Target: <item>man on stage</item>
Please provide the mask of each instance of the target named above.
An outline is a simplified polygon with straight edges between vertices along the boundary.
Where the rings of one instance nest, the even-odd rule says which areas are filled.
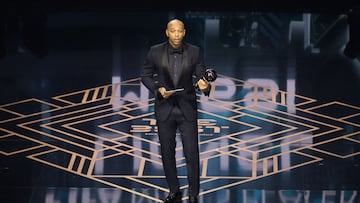
[[[212,86],[204,78],[206,70],[199,47],[188,43],[183,42],[185,31],[184,23],[176,18],[168,22],[165,32],[169,40],[151,47],[144,62],[141,78],[142,82],[155,96],[155,115],[157,122],[163,166],[170,193],[164,201],[166,203],[181,202],[182,196],[177,175],[177,171],[175,154],[176,140],[176,133],[178,129],[181,136],[187,167],[189,190],[189,202],[194,203],[198,202],[199,186],[199,152],[198,139],[196,88],[208,95]]]

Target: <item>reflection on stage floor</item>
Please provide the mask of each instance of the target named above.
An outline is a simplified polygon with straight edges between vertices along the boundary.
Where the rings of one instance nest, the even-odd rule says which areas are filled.
[[[359,200],[357,193],[359,186],[359,117],[360,107],[336,101],[320,104],[314,99],[278,90],[270,90],[265,87],[221,75],[218,80],[226,83],[214,83],[215,93],[208,97],[198,94],[199,116],[199,131],[201,166],[201,202],[285,202],[300,199],[304,202],[315,202],[319,199],[331,202],[339,199],[345,201]],[[149,95],[138,78],[113,84],[96,87],[53,97],[51,102],[34,98],[1,105],[2,115],[1,125],[2,183],[5,199],[27,198],[32,202],[141,202],[161,202],[168,192],[162,169],[156,126],[153,110],[154,99],[147,96],[133,97],[117,95],[113,92],[120,89],[128,95],[137,88],[139,95]],[[187,194],[186,164],[183,156],[181,142],[178,134],[177,165],[182,190]],[[233,98],[225,98],[216,94],[216,90],[222,91],[229,86],[236,87]],[[244,94],[252,92],[251,96],[236,100],[237,94]],[[290,105],[288,101],[298,101]],[[19,190],[24,195],[18,196]]]
[[[106,203],[142,203],[159,202],[166,197],[168,191],[162,168],[154,110],[154,96],[140,83],[139,72],[144,54],[152,42],[157,42],[164,33],[157,20],[151,21],[145,26],[138,15],[130,15],[134,25],[122,20],[127,14],[83,13],[79,15],[52,13],[49,17],[49,53],[41,58],[8,44],[8,53],[0,59],[1,74],[0,121],[0,200],[5,203]],[[315,14],[291,15],[266,13],[257,15],[249,14],[246,19],[259,19],[259,41],[255,44],[243,44],[221,32],[232,29],[224,27],[222,19],[227,19],[229,14],[218,13],[222,18],[193,17],[197,13],[185,13],[189,26],[187,30],[189,40],[200,36],[207,64],[218,72],[218,77],[209,96],[197,95],[199,109],[200,173],[201,188],[199,203],[253,203],[257,202],[276,203],[330,203],[337,202],[360,203],[360,124],[359,73],[360,67],[358,59],[351,60],[342,55],[336,46],[321,47],[321,43],[315,44],[305,44],[304,38],[294,42],[298,36],[304,37],[305,26],[296,27],[310,22],[310,16],[319,21],[323,19]],[[186,175],[186,167],[179,135],[177,139],[177,166],[182,190],[184,194],[183,202],[187,202],[188,186]],[[330,30],[326,30],[327,40],[333,44],[345,43],[345,38],[338,39]],[[321,23],[331,29],[345,29],[343,19],[329,18],[339,25]],[[152,16],[161,19],[169,17],[166,13]],[[162,32],[144,33],[138,30],[158,30]],[[100,20],[116,19],[107,24]],[[10,35],[10,41],[15,39],[15,35]],[[288,39],[290,29],[293,36]]]

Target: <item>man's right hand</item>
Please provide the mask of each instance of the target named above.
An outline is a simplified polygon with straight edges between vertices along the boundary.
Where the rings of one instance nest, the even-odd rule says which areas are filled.
[[[207,80],[201,79],[197,82],[197,84],[198,88],[202,91],[204,92],[209,90],[210,87],[209,82],[205,81]]]
[[[165,87],[160,87],[158,90],[164,99],[168,99],[173,93],[174,95],[174,92],[167,92]]]

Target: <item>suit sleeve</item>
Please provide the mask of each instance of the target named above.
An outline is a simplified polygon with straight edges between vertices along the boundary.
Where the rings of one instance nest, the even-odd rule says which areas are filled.
[[[196,81],[197,81],[205,76],[205,74],[206,68],[203,60],[203,56],[199,48],[198,49],[196,53],[198,55],[194,58],[196,58],[196,67],[195,71]]]
[[[196,84],[201,79],[205,78],[206,67],[204,63],[203,58],[202,52],[201,52],[199,48],[197,52],[197,56],[196,58],[197,60],[195,72],[196,78]],[[209,88],[208,88],[204,91],[203,92],[205,96],[209,96],[211,89],[211,85],[209,82]]]
[[[157,95],[159,86],[158,87],[158,83],[156,79],[157,75],[156,69],[152,54],[153,53],[151,49],[150,49],[144,61],[142,70],[140,75],[141,79],[141,82],[152,92],[156,95]]]

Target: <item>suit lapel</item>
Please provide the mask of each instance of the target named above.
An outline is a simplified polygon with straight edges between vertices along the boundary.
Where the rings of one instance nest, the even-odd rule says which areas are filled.
[[[168,50],[167,42],[166,44],[165,42],[162,51],[162,64],[164,75],[164,79],[167,85],[168,83],[173,90],[174,86],[172,79],[170,75],[169,67]]]

